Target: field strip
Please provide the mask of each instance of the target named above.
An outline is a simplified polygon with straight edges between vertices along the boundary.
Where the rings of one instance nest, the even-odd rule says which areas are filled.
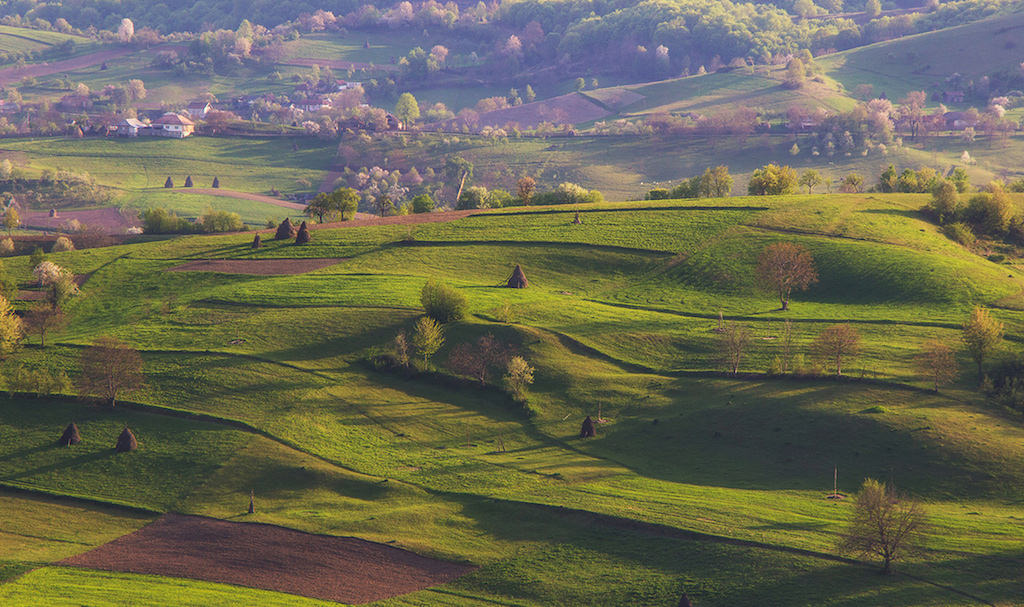
[[[845,323],[867,325],[888,325],[961,330],[963,323],[934,321],[904,321],[888,319],[809,318],[785,318],[744,315],[721,315],[722,320],[760,322],[774,322],[787,320],[797,323]],[[698,319],[719,320],[719,314],[688,312],[650,306],[606,301],[588,298],[582,298],[586,302],[617,308],[645,311]],[[772,310],[766,313],[776,312],[780,310]]]
[[[534,247],[557,248],[583,248],[627,253],[655,255],[666,257],[676,257],[677,252],[664,250],[629,247],[594,243],[566,241],[512,240],[464,240],[398,240],[383,244],[380,248],[391,247],[443,247],[466,246],[510,246],[527,248]]]
[[[306,209],[306,205],[301,203],[291,202],[268,196],[257,194],[217,188],[175,188],[171,191],[178,194],[195,194],[224,197],[261,202],[292,210],[303,211]]]
[[[740,225],[751,229],[774,233],[831,238],[849,240],[907,248],[916,251],[924,250],[905,243],[895,242],[865,237],[852,236],[834,233],[830,233],[796,228],[785,228],[745,223]]]
[[[593,213],[642,212],[671,211],[701,211],[706,212],[729,211],[769,211],[773,207],[752,205],[721,206],[699,205],[681,205],[647,206],[629,206],[602,208],[578,208],[574,205],[550,205],[527,208],[536,210],[521,210],[487,209],[483,210],[478,214],[482,217],[501,216],[521,216],[555,214],[574,214],[578,212],[583,216]]]
[[[22,67],[15,67],[0,69],[0,86],[7,85],[27,77],[41,77],[63,72],[68,72],[102,63],[135,52],[137,49],[123,48],[96,52],[81,56],[51,63],[44,63],[32,64]]]

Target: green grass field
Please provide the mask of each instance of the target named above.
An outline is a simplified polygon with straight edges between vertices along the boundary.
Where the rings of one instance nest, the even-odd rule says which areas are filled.
[[[1005,356],[1024,338],[1024,314],[1000,303],[1019,297],[1022,276],[1013,264],[995,264],[949,241],[917,213],[924,196],[872,194],[581,205],[582,226],[570,223],[576,208],[499,210],[449,223],[317,230],[306,248],[272,241],[254,252],[248,235],[199,236],[52,255],[52,260],[90,277],[68,310],[72,323],[40,349],[36,339],[0,368],[0,376],[18,364],[77,373],[81,347],[99,335],[115,335],[138,347],[145,359],[146,387],[131,396],[142,408],[97,409],[70,399],[9,399],[0,403],[0,486],[34,493],[1,492],[0,551],[0,597],[6,605],[64,604],[72,588],[75,603],[215,604],[228,600],[269,604],[321,604],[279,594],[179,579],[67,569],[51,564],[129,531],[168,510],[366,538],[481,567],[451,584],[380,602],[384,605],[675,605],[684,590],[698,605],[1012,605],[1021,595],[1024,435],[1020,420],[978,395],[971,363],[963,352],[958,382],[937,395],[927,390],[912,360],[920,344],[933,337],[957,344],[959,325],[973,304],[986,304],[1007,324]],[[419,317],[419,290],[430,277],[449,280],[470,298],[470,317],[446,328],[447,343],[433,360],[443,368],[453,346],[488,333],[513,346],[537,368],[529,393],[532,418],[494,389],[450,388],[423,377],[406,378],[371,370],[361,361]],[[901,564],[895,577],[879,577],[871,567],[832,560],[852,503],[825,500],[836,467],[841,492],[853,494],[865,476],[888,480],[922,500],[930,520],[923,551]],[[740,370],[762,374],[779,350],[782,320],[792,320],[799,352],[829,323],[853,321],[863,340],[862,354],[846,364],[846,374],[881,382],[723,376],[715,349],[718,312],[752,329],[755,338]],[[813,251],[822,280],[784,311],[750,279],[757,254],[766,243],[793,240]],[[345,257],[339,264],[295,277],[164,271],[191,258],[286,258]],[[138,433],[140,451],[115,455],[112,443],[125,423]],[[86,442],[72,449],[52,446],[64,424],[77,421]],[[522,264],[532,284],[525,291],[499,288],[514,263]],[[603,416],[596,440],[576,439],[583,416]],[[29,260],[14,256],[6,269],[26,282]],[[250,488],[257,494],[257,515],[244,515]],[[179,411],[207,414],[204,420],[181,419]]]
[[[57,32],[0,25],[0,52],[16,53],[45,51],[69,40],[75,44],[73,55],[94,50],[99,46],[96,42],[85,37]]]

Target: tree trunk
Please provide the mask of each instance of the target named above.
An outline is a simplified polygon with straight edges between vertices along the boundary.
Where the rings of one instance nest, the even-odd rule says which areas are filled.
[[[788,310],[788,299],[782,298],[780,299],[781,303],[781,310],[785,311]]]
[[[466,180],[468,176],[468,172],[464,172],[460,181],[459,187],[457,191],[455,202],[457,206],[459,200]]]

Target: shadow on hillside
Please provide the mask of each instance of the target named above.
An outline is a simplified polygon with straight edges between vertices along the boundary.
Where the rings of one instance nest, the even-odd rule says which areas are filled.
[[[792,381],[750,382],[717,390],[714,382],[683,378],[674,381],[665,393],[672,398],[673,405],[653,407],[634,402],[618,412],[616,422],[601,429],[596,440],[576,443],[580,448],[597,457],[609,457],[641,475],[681,483],[763,490],[831,490],[834,467],[838,467],[840,492],[854,493],[866,476],[889,481],[914,494],[939,499],[963,497],[979,498],[1020,499],[1024,466],[1006,464],[1000,444],[982,442],[987,435],[982,432],[969,438],[936,431],[929,423],[907,414],[923,401],[942,397],[869,387]],[[877,415],[862,412],[879,403],[890,410]]]

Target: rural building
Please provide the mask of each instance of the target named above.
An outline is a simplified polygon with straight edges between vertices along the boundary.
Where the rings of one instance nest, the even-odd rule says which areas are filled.
[[[362,85],[358,82],[351,82],[340,79],[336,81],[336,89],[338,92],[356,88]]]
[[[126,118],[117,124],[117,135],[123,137],[136,137],[142,134],[149,134],[144,132],[150,130],[150,126],[134,118]]]
[[[184,138],[189,136],[194,133],[195,124],[192,120],[180,114],[172,112],[168,112],[156,120],[153,121],[152,126],[155,131],[154,135],[177,138]]]
[[[967,112],[957,111],[948,112],[943,115],[943,119],[948,130],[963,130],[969,127],[975,127],[978,123],[978,119]]]
[[[211,103],[200,101],[193,101],[188,104],[186,111],[189,117],[194,120],[203,120],[212,108]]]
[[[327,108],[331,107],[331,102],[329,98],[318,96],[312,96],[295,103],[293,107],[308,112],[315,112],[327,107]]]

